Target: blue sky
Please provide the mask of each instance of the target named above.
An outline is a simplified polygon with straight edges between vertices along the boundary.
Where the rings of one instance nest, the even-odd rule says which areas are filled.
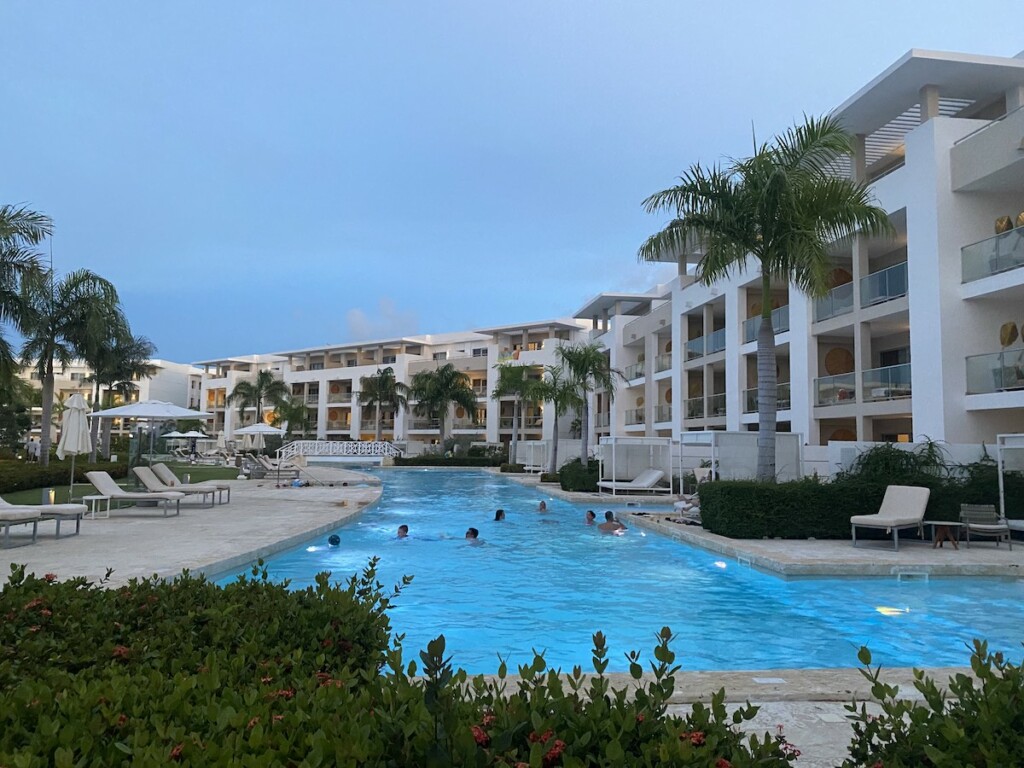
[[[833,108],[912,47],[1014,56],[1024,44],[1017,30],[1017,2],[859,2],[838,13],[833,3],[541,2],[254,2],[96,3],[7,0],[0,6],[0,202],[25,202],[54,218],[53,259],[58,272],[87,267],[115,282],[135,332],[150,336],[166,359],[184,361],[404,334],[452,331],[567,315],[601,290],[640,290],[671,275],[671,268],[636,264],[636,248],[664,222],[643,213],[639,203],[691,164],[749,152],[752,121],[764,139],[801,117]]]

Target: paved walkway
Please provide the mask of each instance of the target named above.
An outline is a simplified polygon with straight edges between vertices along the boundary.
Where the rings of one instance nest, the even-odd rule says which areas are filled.
[[[84,519],[80,536],[53,538],[53,522],[40,523],[37,544],[0,550],[0,583],[6,582],[12,563],[25,564],[30,572],[99,579],[111,568],[111,585],[118,585],[138,576],[172,576],[185,568],[211,574],[239,567],[331,529],[379,498],[381,491],[378,479],[349,470],[317,467],[317,476],[335,483],[334,487],[275,488],[272,479],[220,481],[232,485],[231,503],[204,507],[192,501],[182,501],[180,516],[163,517],[162,508],[136,508],[112,509],[110,519]],[[25,538],[28,526],[12,529],[12,537]]]

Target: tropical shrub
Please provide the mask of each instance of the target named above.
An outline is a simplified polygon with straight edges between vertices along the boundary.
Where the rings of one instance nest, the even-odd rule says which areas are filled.
[[[67,485],[70,479],[70,462],[59,463],[53,462],[46,466],[36,463],[30,463],[14,460],[0,460],[0,493],[8,493],[23,490]],[[91,464],[84,460],[75,463],[75,483],[87,483],[84,473],[95,470],[105,471],[115,478],[122,478],[128,475],[128,463],[97,462]]]
[[[502,463],[499,470],[503,473],[515,473],[520,474],[525,473],[525,465],[518,463],[513,464],[511,463]]]
[[[557,473],[549,473],[545,472],[540,475],[540,482],[545,483],[560,483],[560,475]]]
[[[547,668],[542,655],[518,669],[520,681],[513,683],[503,662],[495,678],[470,677],[446,659],[444,636],[430,642],[417,661],[404,661],[399,637],[389,649],[387,607],[402,587],[386,595],[371,565],[344,585],[331,585],[322,573],[311,588],[296,591],[267,582],[265,574],[220,588],[186,574],[168,582],[136,579],[123,588],[109,590],[77,578],[60,583],[49,576],[39,579],[16,567],[0,598],[0,764],[25,767],[79,765],[214,765],[513,766],[682,765],[715,768],[790,765],[798,753],[779,734],[747,737],[740,729],[758,711],[749,704],[728,715],[722,690],[684,716],[667,713],[677,668],[668,627],[659,632],[649,675],[643,682],[640,655],[628,653],[635,690],[613,690],[605,674],[608,652],[603,634],[594,635],[593,675],[585,677],[578,666],[567,677]]]
[[[590,460],[585,468],[578,458],[561,466],[559,474],[562,489],[567,491],[594,492],[598,490],[599,472],[599,462],[595,460]]]
[[[865,667],[862,673],[871,684],[871,695],[882,707],[882,715],[869,714],[865,705],[856,701],[849,705],[854,734],[844,768],[864,766],[927,766],[955,768],[962,766],[1019,766],[1024,750],[1024,676],[1020,667],[1007,661],[1001,653],[990,653],[986,643],[976,640],[971,658],[972,676],[957,674],[949,679],[948,694],[940,689],[934,679],[919,670],[914,670],[915,686],[921,700],[899,696],[899,688],[880,682],[880,668],[871,669],[871,653],[863,647],[858,657]]]

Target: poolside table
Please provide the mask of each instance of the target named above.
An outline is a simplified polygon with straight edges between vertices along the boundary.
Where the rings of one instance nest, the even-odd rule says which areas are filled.
[[[944,541],[948,540],[953,544],[954,549],[958,549],[958,543],[960,536],[961,523],[949,521],[925,521],[926,524],[931,526],[932,532],[933,549],[937,547],[942,548]]]

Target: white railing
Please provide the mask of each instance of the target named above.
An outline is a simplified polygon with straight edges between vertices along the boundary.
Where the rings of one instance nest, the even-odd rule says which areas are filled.
[[[291,458],[297,456],[370,456],[378,457],[385,456],[392,457],[401,455],[401,451],[390,442],[382,441],[338,441],[316,440],[297,440],[283,446],[278,452],[279,458]]]

